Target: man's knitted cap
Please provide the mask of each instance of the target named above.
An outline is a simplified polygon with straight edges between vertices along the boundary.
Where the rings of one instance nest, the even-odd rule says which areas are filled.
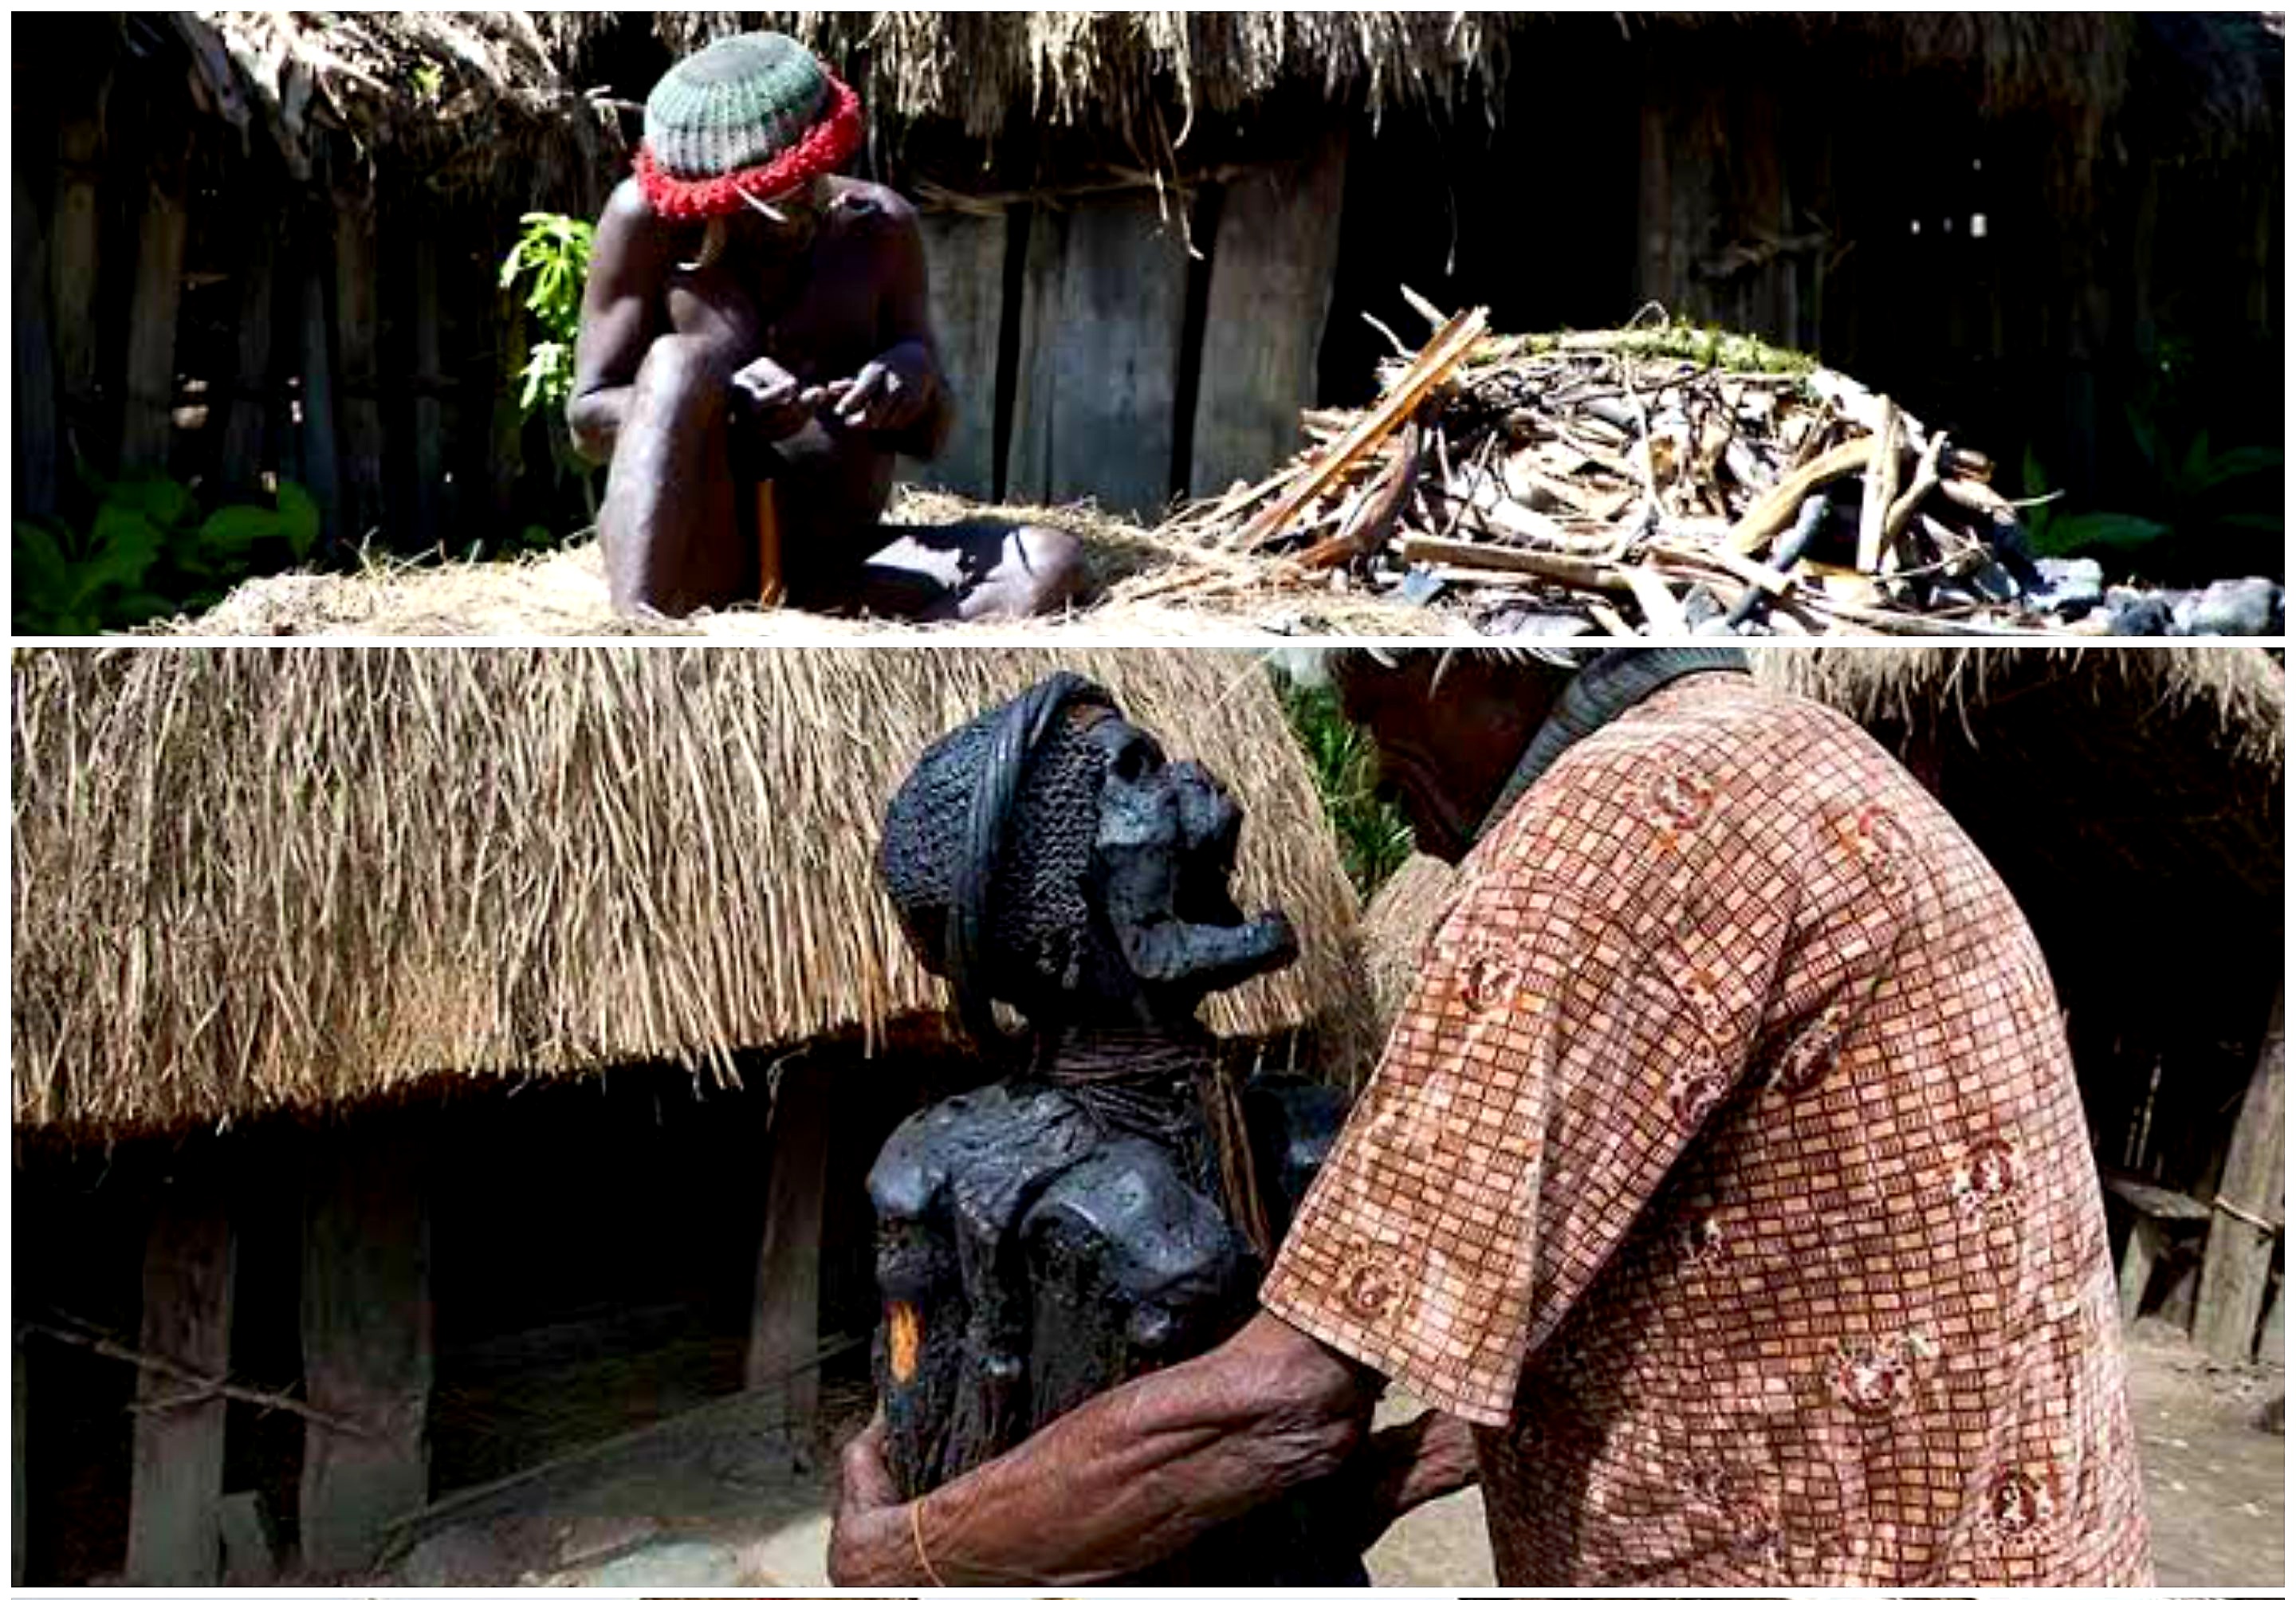
[[[742,210],[742,194],[768,201],[842,165],[862,141],[858,97],[799,43],[783,35],[760,32],[727,37],[676,63],[660,81],[646,103],[645,135],[636,161],[642,185],[656,214],[681,219],[703,219]]]

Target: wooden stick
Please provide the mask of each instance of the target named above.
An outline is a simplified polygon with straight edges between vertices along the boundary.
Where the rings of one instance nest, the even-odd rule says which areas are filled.
[[[1282,497],[1260,512],[1225,542],[1230,549],[1254,549],[1282,531],[1360,458],[1398,428],[1466,357],[1487,327],[1488,313],[1479,308],[1456,316],[1439,332],[1397,384],[1324,453],[1323,459]]]
[[[245,1388],[146,1353],[105,1336],[77,1333],[35,1321],[18,1324],[20,1333],[40,1335],[193,1385],[192,1392],[154,1405],[148,1402],[141,1408],[152,1409],[219,1397],[266,1409],[285,1411],[332,1430],[365,1437],[367,1432],[344,1418],[322,1411],[284,1395]]]
[[[1816,488],[1865,468],[1876,448],[1876,440],[1867,435],[1837,446],[1786,476],[1762,496],[1729,531],[1728,549],[1740,555],[1751,555],[1792,524],[1802,501]]]
[[[1400,460],[1391,466],[1357,517],[1338,534],[1313,546],[1300,558],[1309,570],[1324,570],[1357,557],[1372,554],[1384,546],[1392,535],[1398,514],[1416,486],[1419,475],[1421,428],[1415,421],[1406,425]]]
[[[1880,415],[1874,433],[1876,448],[1866,469],[1856,565],[1860,573],[1878,573],[1885,543],[1884,529],[1889,511],[1896,498],[1899,467],[1898,450],[1898,418],[1894,402],[1885,395],[1879,397]]]
[[[770,610],[780,605],[786,593],[782,570],[780,532],[775,488],[771,480],[760,480],[756,488],[756,509],[759,571],[759,604]]]
[[[1884,552],[1893,548],[1916,509],[1940,480],[1940,460],[1948,438],[1941,433],[1933,436],[1919,459],[1911,486],[1891,502],[1885,517],[1882,535]]]
[[[1632,586],[1618,570],[1594,561],[1523,549],[1414,534],[1397,540],[1398,554],[1407,562],[1425,561],[1469,569],[1483,569],[1526,574],[1573,588],[1632,595]]]

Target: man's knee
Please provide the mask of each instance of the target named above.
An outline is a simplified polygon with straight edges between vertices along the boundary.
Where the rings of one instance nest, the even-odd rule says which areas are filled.
[[[726,363],[704,340],[672,333],[655,340],[641,363],[636,383],[640,393],[658,404],[666,401],[682,407],[715,407],[724,404],[732,373]]]
[[[1029,526],[1015,530],[1008,546],[1013,562],[1041,605],[1054,605],[1074,596],[1081,589],[1086,574],[1082,543],[1074,536],[1054,529]]]

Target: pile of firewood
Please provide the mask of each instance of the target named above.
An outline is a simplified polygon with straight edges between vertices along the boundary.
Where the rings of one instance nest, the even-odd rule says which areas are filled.
[[[1441,320],[1423,349],[1387,365],[1383,398],[1362,413],[1306,413],[1308,448],[1273,477],[1185,509],[1164,531],[1250,561],[1267,581],[1329,584],[1466,611],[1482,632],[1573,634],[2003,634],[2064,628],[2025,544],[2017,507],[1991,486],[1992,464],[1848,378],[1752,341],[1666,327],[1556,336],[1494,337],[1480,310]],[[1194,582],[1239,582],[1233,569]]]

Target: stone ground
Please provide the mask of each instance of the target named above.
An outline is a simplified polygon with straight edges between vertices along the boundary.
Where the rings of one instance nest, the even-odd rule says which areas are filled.
[[[830,1481],[820,1470],[793,1474],[783,1457],[726,1433],[660,1448],[515,1506],[502,1505],[439,1527],[388,1575],[395,1581],[429,1586],[455,1584],[581,1586],[651,1588],[824,1585]],[[2177,1333],[2147,1323],[2132,1333],[2130,1389],[2147,1483],[2159,1584],[2177,1588],[2277,1588],[2284,1582],[2284,1439],[2257,1425],[2258,1413],[2284,1390],[2282,1370],[2213,1371]],[[1472,1490],[1404,1517],[1368,1555],[1374,1579],[1382,1585],[1439,1588],[1488,1587],[1495,1581],[1478,1492]],[[1398,1404],[1385,1421],[1409,1414]]]

